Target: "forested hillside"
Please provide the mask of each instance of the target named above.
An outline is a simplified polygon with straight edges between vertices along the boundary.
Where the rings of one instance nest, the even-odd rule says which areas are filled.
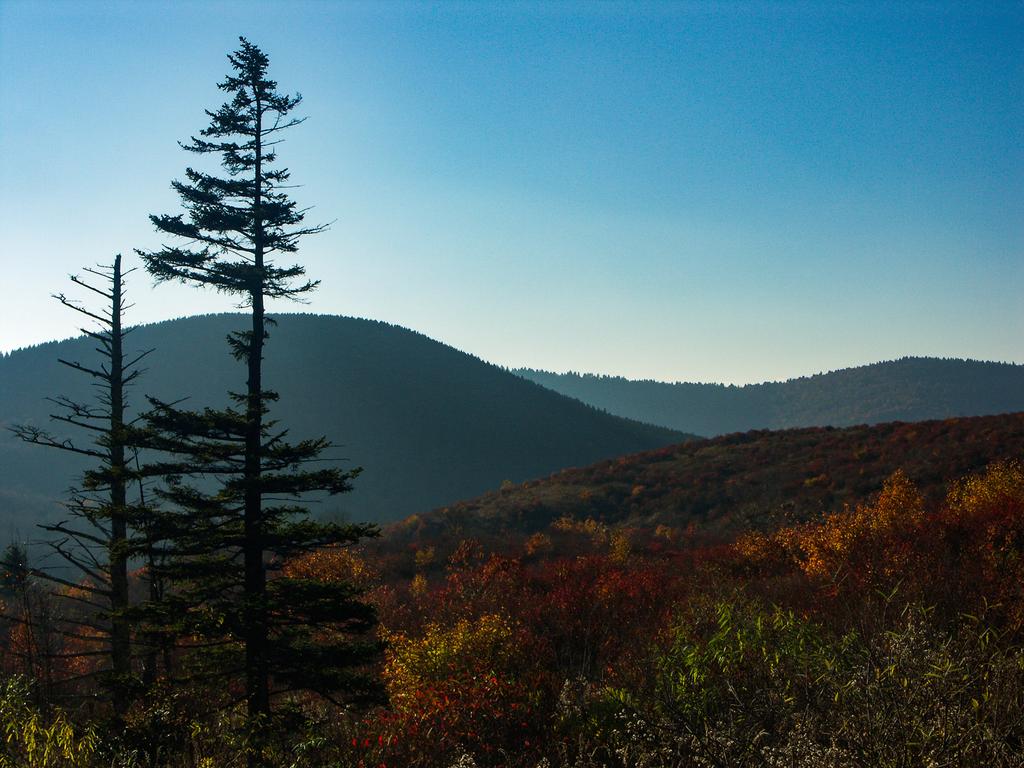
[[[879,491],[890,474],[902,469],[930,502],[945,497],[949,480],[982,469],[991,462],[1024,457],[1024,413],[1007,415],[843,428],[809,428],[779,431],[755,431],[696,441],[604,461],[498,490],[396,523],[387,531],[397,551],[406,542],[421,541],[453,545],[463,538],[476,538],[500,549],[501,542],[520,542],[532,533],[548,531],[562,519],[653,531],[659,526],[703,540],[719,540],[749,529],[769,529],[785,524],[810,520],[861,503]]]
[[[711,436],[755,429],[781,429],[812,426],[843,426],[996,414],[1024,410],[1024,365],[966,360],[911,357],[788,380],[736,387],[702,383],[670,383],[577,373],[558,374],[522,368],[515,373],[553,390],[605,410],[610,413],[705,436]]]
[[[678,433],[614,417],[550,391],[415,332],[380,322],[332,316],[279,315],[266,349],[266,382],[282,396],[272,415],[296,437],[326,435],[340,446],[333,454],[350,466],[363,466],[353,492],[323,504],[323,515],[344,513],[354,520],[387,521],[480,493],[507,480],[518,482],[567,467],[676,442],[685,437]],[[227,392],[245,389],[245,369],[230,357],[224,336],[243,325],[242,316],[225,314],[176,320],[137,328],[127,339],[131,350],[155,349],[146,360],[148,369],[132,388],[132,407],[139,408],[147,394],[173,400],[185,397],[187,407],[227,406]],[[60,364],[57,359],[92,360],[91,344],[82,338],[37,346],[0,357],[0,427],[22,422],[46,426],[53,407],[45,398],[65,395],[89,401],[88,379]],[[55,503],[75,478],[76,463],[63,453],[22,444],[5,430],[0,433],[0,533],[31,535],[35,520],[56,513]]]

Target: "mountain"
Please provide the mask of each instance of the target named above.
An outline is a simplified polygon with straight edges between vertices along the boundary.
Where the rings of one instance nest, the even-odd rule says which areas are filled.
[[[615,417],[553,392],[413,331],[379,322],[340,316],[276,315],[265,357],[265,383],[282,395],[270,414],[296,438],[325,435],[339,445],[347,466],[363,466],[355,491],[323,502],[322,514],[344,514],[355,520],[387,521],[480,493],[507,480],[516,482],[605,458],[673,443],[686,437],[677,432]],[[73,481],[79,462],[59,451],[21,443],[1,427],[16,423],[47,425],[51,406],[44,398],[65,395],[85,401],[92,397],[87,377],[60,364],[57,359],[92,360],[91,344],[83,337],[24,349],[0,357],[0,538],[17,531],[28,536],[35,521],[58,513],[54,503]],[[136,328],[129,336],[129,351],[155,348],[130,398],[139,407],[145,393],[165,399],[188,398],[187,407],[227,406],[227,392],[244,390],[245,369],[231,357],[225,339],[229,331],[243,327],[247,316],[226,314],[181,319]]]
[[[452,543],[466,537],[509,546],[563,518],[654,530],[659,524],[717,539],[748,528],[772,528],[785,523],[800,522],[868,500],[898,468],[903,470],[931,502],[944,497],[949,480],[976,472],[1001,459],[1024,459],[1024,413],[1004,415],[842,428],[822,427],[775,431],[753,431],[684,443],[564,471],[547,478],[508,487],[396,523],[387,530],[388,546],[397,552],[413,542]]]
[[[711,436],[755,429],[779,429],[810,426],[844,426],[997,414],[1024,410],[1024,365],[966,360],[911,357],[783,381],[741,386],[694,383],[670,383],[586,374],[558,374],[524,368],[514,371],[525,378],[613,414],[700,435]]]

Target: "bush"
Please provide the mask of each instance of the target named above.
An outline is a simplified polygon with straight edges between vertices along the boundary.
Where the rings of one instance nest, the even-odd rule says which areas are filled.
[[[3,738],[0,748],[0,768],[89,768],[97,764],[98,737],[90,728],[78,729],[68,719],[62,710],[57,709],[45,716],[31,702],[29,685],[23,678],[15,677],[0,682],[0,727]]]

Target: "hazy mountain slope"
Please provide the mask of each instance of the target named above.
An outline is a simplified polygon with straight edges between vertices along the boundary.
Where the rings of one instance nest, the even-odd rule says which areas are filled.
[[[296,438],[324,434],[343,446],[337,454],[364,468],[355,492],[324,503],[325,514],[341,510],[355,519],[389,520],[482,492],[506,479],[517,481],[604,458],[675,442],[685,437],[669,430],[620,419],[550,391],[415,332],[378,322],[333,316],[281,315],[268,343],[264,381],[282,395],[272,413]],[[239,314],[187,318],[138,328],[129,337],[131,349],[156,348],[147,361],[149,369],[134,389],[133,405],[143,402],[143,393],[174,399],[188,396],[190,406],[225,405],[227,391],[244,389],[244,368],[230,357],[224,337],[244,323]],[[57,363],[57,358],[89,360],[91,346],[83,339],[46,344],[0,357],[0,426],[19,422],[46,423],[50,405],[43,398],[63,394],[78,398],[90,398],[87,378]],[[7,537],[15,524],[26,534],[26,520],[53,513],[53,502],[72,481],[75,462],[57,451],[21,444],[6,432],[0,432],[0,537]]]
[[[981,470],[993,460],[1024,459],[1024,412],[1006,415],[842,428],[811,428],[777,431],[754,431],[687,443],[609,460],[490,493],[397,523],[389,532],[390,540],[400,546],[404,540],[449,541],[465,537],[512,542],[565,516],[578,520],[590,518],[612,524],[647,527],[665,525],[681,530],[689,527],[713,535],[807,519],[869,499],[891,473],[900,468],[933,500],[943,497],[948,480]]]
[[[557,374],[527,369],[515,371],[523,377],[614,414],[707,436],[754,429],[779,429],[808,426],[841,426],[997,414],[1024,410],[1024,365],[932,358],[906,358],[785,381],[743,386],[642,381],[588,374]]]

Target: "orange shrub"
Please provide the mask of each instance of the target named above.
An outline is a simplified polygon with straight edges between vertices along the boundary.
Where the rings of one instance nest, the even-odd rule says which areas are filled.
[[[937,608],[948,618],[985,609],[989,616],[1001,616],[1006,628],[1015,633],[1024,630],[1024,467],[1018,462],[999,462],[982,473],[955,482],[942,506],[929,512],[912,482],[900,471],[890,477],[875,502],[827,517],[823,522],[781,529],[769,534],[754,532],[738,538],[731,551],[746,576],[800,575],[808,585],[827,586],[825,594],[853,596],[897,588],[904,597],[916,597]]]
[[[808,577],[820,579],[851,577],[859,584],[876,585],[904,574],[915,559],[914,542],[924,520],[924,503],[915,486],[902,471],[897,471],[886,482],[875,503],[830,516],[822,524],[806,526],[787,542],[791,548],[794,544],[799,564]]]
[[[347,582],[364,589],[369,588],[379,581],[379,572],[363,559],[360,554],[347,547],[326,547],[302,555],[286,563],[283,569],[283,575],[289,578],[313,579],[328,582]]]

